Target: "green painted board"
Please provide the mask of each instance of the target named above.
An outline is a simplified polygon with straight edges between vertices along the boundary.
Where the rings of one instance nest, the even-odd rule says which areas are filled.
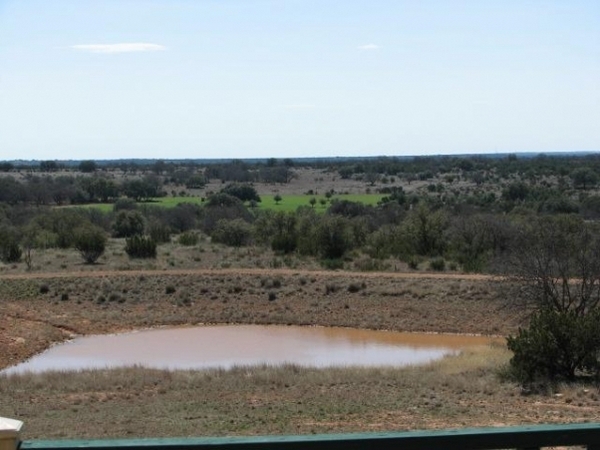
[[[564,445],[586,445],[597,448],[600,444],[600,423],[588,424],[548,425],[496,428],[481,428],[433,431],[418,431],[391,433],[331,434],[317,435],[198,438],[134,439],[114,440],[72,440],[50,441],[25,441],[21,443],[21,450],[60,450],[90,448],[96,450],[116,449],[121,450],[190,450],[194,449],[205,450],[245,449],[250,450],[297,450],[301,449],[316,450],[340,450],[344,449],[363,450],[379,449],[386,450],[404,449],[408,450],[443,449],[451,450],[469,449],[530,448]]]

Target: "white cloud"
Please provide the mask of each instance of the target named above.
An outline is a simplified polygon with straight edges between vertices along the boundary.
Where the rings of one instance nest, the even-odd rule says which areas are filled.
[[[118,43],[116,44],[83,44],[70,46],[76,50],[85,51],[95,53],[119,53],[136,52],[159,51],[165,50],[166,47],[162,45],[149,43]]]
[[[380,46],[375,44],[364,44],[366,45],[361,45],[357,47],[358,50],[371,51],[380,49]]]

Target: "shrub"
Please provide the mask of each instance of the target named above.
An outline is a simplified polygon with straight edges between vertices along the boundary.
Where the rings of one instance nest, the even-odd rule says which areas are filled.
[[[325,288],[325,294],[327,295],[337,292],[339,288],[337,285],[333,284],[327,284]]]
[[[359,292],[361,289],[362,288],[360,284],[356,283],[352,283],[347,287],[348,292],[353,293]]]
[[[165,293],[169,295],[170,295],[176,292],[176,288],[172,285],[167,285],[165,289]]]
[[[419,263],[418,259],[414,256],[413,256],[411,257],[410,257],[407,263],[410,269],[414,270],[418,270]]]
[[[42,284],[40,287],[39,291],[41,294],[45,294],[49,292],[49,286],[46,284]]]
[[[237,198],[243,202],[250,201],[261,202],[260,196],[259,196],[254,187],[248,184],[232,183],[221,189],[221,193],[227,194]]]
[[[130,258],[156,258],[157,253],[156,250],[156,243],[151,237],[145,236],[134,236],[126,240],[126,245],[125,250]]]
[[[249,244],[252,236],[252,229],[250,224],[241,219],[235,219],[230,221],[224,220],[219,221],[212,235],[213,241],[236,247],[240,247]]]
[[[186,231],[179,236],[178,241],[179,244],[185,246],[193,246],[197,244],[199,240],[199,237],[197,233],[192,231]]]
[[[269,292],[268,295],[268,300],[271,301],[275,301],[277,298],[277,294],[274,292]]]
[[[322,267],[328,270],[340,270],[344,268],[344,264],[343,260],[339,259],[324,259],[320,262]]]
[[[147,228],[148,234],[156,243],[163,243],[170,242],[171,236],[171,230],[169,226],[157,220],[153,220],[155,221],[150,222]]]
[[[8,242],[4,242],[0,251],[1,252],[0,257],[1,260],[7,263],[12,263],[20,261],[22,255],[22,251],[17,242],[15,241],[10,241]]]
[[[351,249],[353,245],[353,240],[348,225],[348,220],[340,216],[327,216],[322,218],[316,230],[316,237],[319,252],[324,259],[341,259],[345,252]]]
[[[4,227],[0,231],[0,258],[3,262],[10,263],[17,262],[21,259],[22,253],[21,249],[19,246],[16,232],[12,228]]]
[[[74,246],[80,253],[86,264],[91,264],[95,263],[105,250],[107,239],[104,230],[96,226],[88,225],[76,229],[74,232]]]
[[[440,257],[430,259],[429,266],[431,270],[440,271],[444,271],[445,269],[445,262],[444,258]]]
[[[129,237],[143,234],[145,225],[143,215],[138,211],[121,210],[117,214],[113,228],[113,233],[115,237]]]
[[[595,310],[585,315],[579,315],[572,311],[563,312],[549,309],[544,309],[533,316],[528,329],[519,329],[517,336],[510,336],[507,340],[507,346],[514,354],[510,362],[511,373],[521,382],[530,382],[538,380],[573,380],[577,375],[598,376],[600,372],[600,311]]]

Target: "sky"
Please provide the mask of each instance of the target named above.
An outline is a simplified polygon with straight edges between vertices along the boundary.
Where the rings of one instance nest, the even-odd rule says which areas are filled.
[[[317,0],[0,0],[0,159],[233,158],[406,155],[523,152],[600,151],[600,2],[596,0]]]

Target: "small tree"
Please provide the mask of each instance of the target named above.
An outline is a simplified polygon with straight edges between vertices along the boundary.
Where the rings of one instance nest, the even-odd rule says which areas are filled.
[[[224,193],[230,195],[239,199],[243,202],[250,201],[261,202],[261,199],[257,192],[255,188],[249,184],[232,183],[221,189],[221,193]]]
[[[126,245],[125,250],[130,258],[156,258],[157,253],[156,248],[157,246],[155,241],[151,237],[147,236],[134,235],[130,238],[126,239]]]
[[[574,170],[570,175],[572,179],[575,188],[580,188],[584,190],[588,189],[596,185],[598,181],[598,174],[592,169],[588,167],[582,167]]]
[[[81,172],[86,173],[91,173],[96,171],[97,167],[97,165],[95,161],[91,160],[87,160],[85,161],[81,161],[78,167]]]
[[[579,315],[584,315],[600,307],[600,242],[598,226],[586,223],[578,217],[563,215],[554,217],[546,217],[535,220],[522,227],[514,245],[517,249],[512,260],[512,269],[515,277],[523,286],[524,295],[519,298],[524,306],[532,307],[536,310],[547,309],[563,312],[573,312]]]
[[[519,330],[518,334],[508,338],[508,347],[515,353],[510,363],[513,372],[520,381],[564,379],[572,380],[578,375],[598,375],[600,364],[600,243],[597,227],[571,216],[558,216],[539,219],[525,226],[516,242],[517,251],[513,268],[516,279],[522,283],[524,295],[520,297],[523,306],[535,308],[529,327]]]
[[[319,253],[323,259],[340,259],[344,253],[352,248],[352,238],[347,219],[339,216],[324,216],[321,220],[316,230],[316,237]]]
[[[0,260],[6,263],[12,263],[20,261],[22,255],[22,251],[19,245],[17,234],[15,230],[11,228],[5,227],[0,228]]]
[[[213,232],[212,237],[213,241],[236,247],[240,247],[249,244],[252,236],[252,228],[250,224],[241,219],[235,219],[233,220],[220,220],[217,224]]]
[[[315,206],[317,202],[316,198],[312,197],[309,201],[309,203],[314,209],[314,205]]]
[[[144,233],[145,223],[143,215],[138,210],[120,210],[117,214],[113,227],[113,235],[116,237],[130,237],[134,235],[140,235]]]
[[[104,253],[107,240],[106,234],[102,228],[92,225],[88,225],[77,228],[74,232],[74,246],[80,253],[86,264],[94,264],[103,253]]]
[[[513,373],[518,379],[524,382],[531,382],[541,380],[565,380],[572,381],[578,375],[598,377],[600,369],[600,361],[597,357],[600,353],[600,311],[596,310],[584,316],[579,316],[574,311],[562,312],[550,309],[543,309],[533,316],[528,328],[519,330],[518,335],[507,338],[507,347],[515,354],[510,362]]]
[[[277,194],[274,196],[274,200],[277,206],[282,200],[282,199],[281,195]]]

